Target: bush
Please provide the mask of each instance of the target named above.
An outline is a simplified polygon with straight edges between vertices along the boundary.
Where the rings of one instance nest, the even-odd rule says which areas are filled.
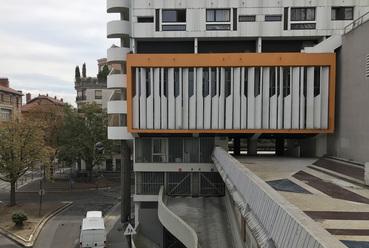
[[[23,226],[23,222],[27,220],[28,220],[27,214],[26,213],[21,211],[22,212],[17,212],[13,213],[12,217],[12,221],[14,222],[16,226]]]

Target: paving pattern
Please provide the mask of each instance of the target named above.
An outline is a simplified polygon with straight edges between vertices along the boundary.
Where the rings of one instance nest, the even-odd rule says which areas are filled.
[[[329,233],[333,235],[349,248],[369,248],[369,188],[364,185],[364,167],[359,165],[327,158],[314,159],[316,160],[298,158],[253,157],[240,156],[236,158],[292,203],[298,207],[314,220],[326,229]]]

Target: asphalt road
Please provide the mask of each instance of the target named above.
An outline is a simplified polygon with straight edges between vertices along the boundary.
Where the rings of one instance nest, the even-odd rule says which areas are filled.
[[[120,192],[119,185],[106,189],[86,189],[82,191],[76,190],[64,192],[57,191],[51,192],[46,191],[46,193],[43,197],[43,201],[72,201],[73,205],[55,216],[48,221],[42,229],[33,247],[38,248],[51,247],[55,248],[78,247],[79,235],[81,222],[87,211],[95,210],[102,211],[104,215],[119,202]],[[16,201],[35,201],[39,197],[37,193],[31,193],[16,193]],[[15,248],[22,247],[3,236],[0,235],[0,248]],[[0,201],[9,201],[9,190],[5,188],[0,189]],[[39,184],[38,180],[27,184],[30,185],[34,183]],[[23,188],[28,186],[24,185]]]

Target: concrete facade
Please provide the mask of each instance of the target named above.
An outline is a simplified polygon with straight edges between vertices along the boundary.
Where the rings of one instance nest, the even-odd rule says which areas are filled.
[[[368,74],[369,54],[369,22],[366,22],[343,36],[342,42],[342,46],[338,53],[337,73],[336,110],[336,128],[334,134],[329,134],[328,154],[336,157],[359,162],[362,164],[369,161],[369,133],[367,127],[367,123],[369,123],[369,116],[367,108],[369,101],[366,93],[369,92],[369,78]]]

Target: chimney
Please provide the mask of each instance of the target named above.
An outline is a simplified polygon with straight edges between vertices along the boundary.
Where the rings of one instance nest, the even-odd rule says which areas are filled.
[[[57,97],[55,95],[54,100],[57,100]]]
[[[0,78],[0,85],[5,86],[3,87],[9,88],[9,82],[8,78]]]
[[[61,98],[60,101],[63,102],[63,98]]]
[[[31,99],[31,95],[32,94],[28,93],[26,95],[26,103],[28,103]]]

